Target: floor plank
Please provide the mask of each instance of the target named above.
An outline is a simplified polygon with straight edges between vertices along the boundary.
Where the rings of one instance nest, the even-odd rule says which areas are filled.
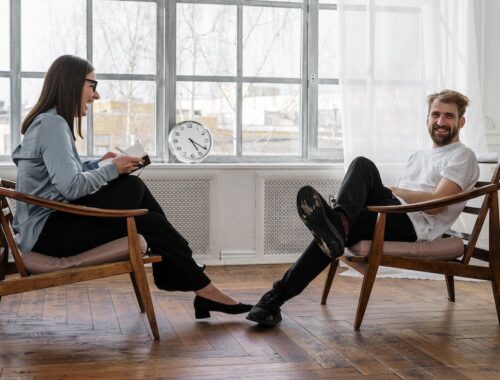
[[[326,307],[319,304],[324,274],[320,275],[303,293],[286,304],[282,309],[283,322],[274,329],[257,327],[240,315],[213,313],[211,319],[195,320],[192,293],[161,291],[155,288],[149,267],[148,272],[161,338],[157,343],[149,338],[146,315],[141,314],[128,276],[120,276],[5,297],[0,301],[0,379],[77,379],[102,378],[107,380],[122,379],[320,379],[496,379],[500,377],[500,331],[489,283],[456,281],[456,303],[448,303],[444,281],[377,279],[360,332],[354,331],[353,324],[361,282],[359,278],[336,276]],[[217,285],[242,302],[254,303],[288,267],[278,265],[208,267],[206,271]]]

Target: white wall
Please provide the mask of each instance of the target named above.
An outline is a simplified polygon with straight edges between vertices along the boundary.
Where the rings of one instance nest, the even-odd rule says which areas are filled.
[[[500,152],[500,54],[500,45],[498,41],[500,36],[500,23],[498,22],[500,15],[500,1],[496,0],[485,0],[484,7],[484,14],[482,15],[483,23],[482,25],[484,38],[483,45],[483,69],[484,67],[483,78],[484,110],[486,117],[488,132],[488,143],[490,147],[490,151]]]
[[[343,177],[343,166],[336,164],[289,164],[285,165],[263,164],[201,164],[197,165],[171,164],[169,165],[151,165],[142,172],[141,179],[156,181],[154,191],[159,194],[159,199],[172,223],[190,241],[204,241],[200,234],[206,224],[197,224],[198,220],[195,209],[186,206],[194,197],[198,203],[200,198],[209,203],[210,216],[209,221],[209,244],[203,244],[199,250],[194,252],[198,262],[209,264],[236,264],[293,262],[308,245],[312,237],[300,220],[296,212],[295,199],[295,189],[280,201],[277,208],[267,206],[267,211],[272,213],[277,209],[287,209],[286,216],[273,223],[286,231],[277,232],[278,240],[278,254],[269,254],[264,248],[265,191],[267,180],[283,180],[295,187],[316,181],[322,182],[324,196],[335,195],[335,189],[329,186],[329,181],[338,183]],[[191,190],[192,198],[187,194],[162,191],[170,183],[183,180],[202,179],[210,181],[210,191],[202,194],[197,189]],[[16,180],[16,171],[13,165],[0,166],[0,177]],[[166,211],[172,206],[173,215]],[[281,242],[283,242],[283,254],[281,254]],[[186,211],[190,214],[185,217]]]

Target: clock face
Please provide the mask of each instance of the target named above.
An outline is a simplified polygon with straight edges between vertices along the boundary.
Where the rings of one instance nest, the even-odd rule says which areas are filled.
[[[200,123],[193,121],[185,121],[178,124],[170,131],[168,140],[170,149],[173,155],[180,161],[186,163],[196,163],[200,162],[207,157],[212,146],[212,137],[210,131]]]

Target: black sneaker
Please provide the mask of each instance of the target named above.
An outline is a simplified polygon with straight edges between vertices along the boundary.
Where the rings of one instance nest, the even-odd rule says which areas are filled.
[[[324,254],[333,259],[341,256],[344,251],[346,239],[344,228],[339,214],[331,209],[326,202],[316,190],[309,186],[305,186],[298,191],[297,198],[297,210],[302,220],[312,233],[318,245]]]
[[[260,325],[269,327],[273,327],[282,320],[280,310],[280,306],[284,303],[283,298],[280,292],[273,288],[262,296],[258,303],[254,306],[252,308],[246,318],[251,321],[256,322]]]

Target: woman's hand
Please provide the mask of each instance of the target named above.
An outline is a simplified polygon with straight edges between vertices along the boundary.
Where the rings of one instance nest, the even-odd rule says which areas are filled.
[[[119,174],[128,174],[136,170],[140,167],[142,162],[142,158],[138,157],[128,156],[117,156],[111,161],[114,163],[118,170]]]
[[[108,151],[110,152],[108,152],[101,157],[100,161],[102,161],[110,158],[114,158],[118,156],[118,154],[114,152]]]

